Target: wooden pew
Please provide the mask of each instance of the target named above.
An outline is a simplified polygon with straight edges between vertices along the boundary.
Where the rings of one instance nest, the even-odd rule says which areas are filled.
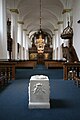
[[[15,72],[17,68],[27,68],[25,69],[29,68],[33,68],[32,69],[36,67],[37,61],[35,60],[12,60],[12,62],[11,60],[9,64],[11,64],[12,68],[12,80],[15,80]]]
[[[3,73],[5,73],[4,77],[6,74],[6,80],[12,79],[10,80],[15,80],[15,72],[16,68],[32,68],[32,69],[36,67],[37,61],[32,60],[34,61],[30,60],[14,60],[10,61],[0,61],[0,64],[1,72],[4,68],[6,72]],[[2,79],[1,77],[1,82],[0,82],[2,85]],[[7,82],[9,81],[4,81]]]
[[[64,61],[53,60],[47,61],[49,60],[45,61],[45,64],[46,68],[63,68],[63,64],[66,62]]]
[[[17,64],[14,66],[17,68],[23,68],[21,67],[26,68],[35,68],[37,63],[37,61],[25,60],[27,61],[17,61]]]

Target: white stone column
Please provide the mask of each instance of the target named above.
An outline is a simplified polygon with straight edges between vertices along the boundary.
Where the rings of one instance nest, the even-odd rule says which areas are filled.
[[[18,28],[17,24],[18,14],[18,10],[16,9],[10,9],[11,13],[11,38],[13,39],[12,48],[12,59],[17,59],[17,32]]]
[[[58,29],[54,29],[55,37],[55,60],[58,59],[58,49],[57,51],[58,47]]]
[[[7,59],[7,25],[6,12],[6,0],[0,0],[0,59]]]
[[[21,45],[20,50],[20,59],[23,60],[23,24],[25,24],[21,21],[18,21],[18,41],[20,44]]]
[[[24,56],[25,61],[26,59],[26,31],[28,30],[24,29],[23,30],[23,41],[24,53],[23,52]]]
[[[28,52],[29,44],[29,38],[27,34],[26,37],[26,58],[28,61],[29,57],[29,50]]]
[[[59,35],[58,42],[58,46],[59,44],[58,49],[58,60],[59,60],[63,58],[62,53],[62,47],[61,46],[63,42],[63,39],[60,37],[62,32],[63,32],[63,21],[59,21],[58,24],[58,37]]]
[[[64,24],[63,22],[64,28],[65,29],[68,25],[68,20],[70,23],[70,15],[71,9],[64,9],[62,13],[63,15],[63,20]],[[64,46],[68,46],[68,40],[66,40],[68,39],[64,40]]]
[[[52,59],[55,59],[55,34],[53,34],[52,43],[53,48],[53,52]]]

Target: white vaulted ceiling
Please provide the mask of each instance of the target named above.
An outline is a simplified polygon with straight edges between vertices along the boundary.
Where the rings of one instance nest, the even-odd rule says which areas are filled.
[[[28,35],[30,32],[30,34],[34,32],[39,30],[40,26],[40,0],[7,0],[7,6],[8,10],[11,9],[15,8],[19,10],[19,16],[18,14],[19,18],[18,16],[19,20],[20,20],[24,22],[24,29],[28,29],[27,30]],[[62,12],[64,8],[65,6],[66,8],[67,2],[68,0],[41,0],[41,26],[42,30],[43,30],[51,34],[55,33],[54,32],[54,28],[55,30],[57,27],[58,20],[59,21],[63,20],[62,19]],[[69,0],[69,3],[71,1],[73,0]],[[8,13],[9,15],[9,12]]]

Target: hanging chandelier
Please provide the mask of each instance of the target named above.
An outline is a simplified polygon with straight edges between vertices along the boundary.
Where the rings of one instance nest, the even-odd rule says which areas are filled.
[[[40,27],[38,33],[38,39],[40,35],[44,40],[44,32],[42,30],[42,0],[39,1],[40,5],[39,3],[40,7],[39,5],[40,11],[39,23],[40,21],[39,26]]]

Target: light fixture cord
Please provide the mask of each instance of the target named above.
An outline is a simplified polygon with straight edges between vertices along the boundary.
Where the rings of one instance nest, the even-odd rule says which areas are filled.
[[[41,15],[41,0],[40,1],[40,30],[41,28],[41,18],[42,20]]]

